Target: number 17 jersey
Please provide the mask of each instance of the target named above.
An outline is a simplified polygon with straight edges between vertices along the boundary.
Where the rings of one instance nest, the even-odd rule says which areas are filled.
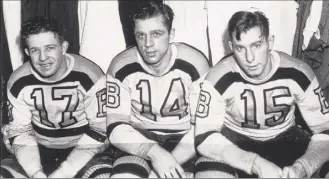
[[[121,123],[126,123],[131,125],[135,128],[161,132],[169,132],[169,133],[190,130],[190,114],[189,103],[190,87],[194,81],[198,80],[200,76],[208,70],[209,66],[206,58],[197,50],[185,44],[176,43],[171,45],[172,55],[170,62],[167,68],[163,70],[162,74],[156,74],[148,68],[140,56],[136,47],[131,48],[126,50],[117,56],[111,64],[107,76],[107,89],[108,99],[107,103],[108,123],[109,127]]]

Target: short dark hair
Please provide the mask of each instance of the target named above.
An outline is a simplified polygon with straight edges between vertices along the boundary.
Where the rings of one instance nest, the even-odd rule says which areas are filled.
[[[240,40],[240,36],[242,32],[245,32],[251,29],[251,28],[258,27],[260,28],[263,36],[267,39],[269,36],[269,23],[268,19],[262,12],[258,11],[253,12],[247,11],[238,11],[232,16],[228,23],[228,30],[230,38],[232,39],[234,33],[237,40]]]
[[[26,39],[30,36],[28,35],[38,34],[44,32],[53,32],[60,42],[61,44],[64,40],[64,35],[66,30],[64,26],[60,24],[59,23],[56,19],[36,16],[28,20],[22,25],[21,32],[21,37],[23,41],[24,45],[23,47],[26,48]]]
[[[134,22],[133,26],[135,29],[135,22],[137,19],[141,19],[143,20],[159,16],[160,15],[162,15],[164,18],[164,22],[169,32],[172,28],[172,25],[174,17],[174,13],[172,9],[167,5],[162,3],[158,4],[152,1],[150,1],[150,2],[143,6],[140,6],[135,12],[132,17],[132,18]]]

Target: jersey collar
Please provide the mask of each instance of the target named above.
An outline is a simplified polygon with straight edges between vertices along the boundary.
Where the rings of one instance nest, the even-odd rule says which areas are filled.
[[[236,64],[237,68],[237,70],[241,75],[244,79],[252,83],[259,84],[259,83],[263,83],[270,79],[277,70],[279,66],[280,62],[280,57],[278,53],[276,51],[272,50],[270,53],[271,56],[270,63],[272,63],[272,68],[269,74],[264,78],[260,80],[258,80],[251,78],[245,74],[243,70],[240,68],[238,64]]]

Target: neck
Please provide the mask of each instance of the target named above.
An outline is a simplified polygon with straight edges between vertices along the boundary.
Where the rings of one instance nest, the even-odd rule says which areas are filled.
[[[161,73],[162,72],[167,68],[170,63],[170,60],[172,56],[172,50],[170,45],[166,53],[163,58],[158,62],[160,63],[149,65],[148,66],[151,70],[157,73]]]

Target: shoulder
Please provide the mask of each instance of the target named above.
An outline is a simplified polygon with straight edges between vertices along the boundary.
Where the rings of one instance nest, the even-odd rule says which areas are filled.
[[[316,77],[313,71],[310,66],[306,63],[283,52],[280,52],[276,51],[280,58],[280,62],[279,67],[275,74],[276,78],[287,79],[291,79],[297,83],[304,91],[308,88],[311,83]]]
[[[15,84],[24,82],[28,82],[28,81],[23,79],[27,78],[32,75],[31,71],[31,67],[30,62],[26,62],[18,68],[11,74],[9,79],[7,83],[7,88],[10,89],[15,85]]]
[[[138,71],[144,71],[140,64],[138,62],[137,57],[138,51],[136,46],[133,46],[123,51],[116,56],[115,56],[110,65],[107,71],[107,75],[109,75],[118,79],[121,81],[123,81],[125,77],[129,75]]]
[[[233,56],[234,55],[230,55],[225,57],[221,60],[214,66],[209,70],[205,79],[210,82],[214,85],[219,82],[219,81],[228,79],[232,79],[231,77],[235,75],[236,73],[234,69],[236,65],[237,65]]]
[[[185,43],[180,43],[175,43],[174,44],[177,48],[177,59],[182,61],[184,63],[189,64],[196,68],[196,70],[200,73],[204,74],[209,68],[210,67],[209,62],[207,58],[201,51],[194,47]]]
[[[88,77],[94,82],[98,81],[100,78],[104,76],[104,73],[99,66],[90,60],[82,56],[74,54],[67,54],[68,57],[71,57],[70,56],[74,58],[74,65],[71,73],[76,73],[81,75],[82,76],[86,76]]]
[[[305,75],[309,80],[313,80],[315,76],[314,72],[308,64],[301,60],[293,57],[283,52],[277,51],[276,51],[277,53],[280,57],[280,68],[294,69],[293,70],[297,73],[301,75]]]

